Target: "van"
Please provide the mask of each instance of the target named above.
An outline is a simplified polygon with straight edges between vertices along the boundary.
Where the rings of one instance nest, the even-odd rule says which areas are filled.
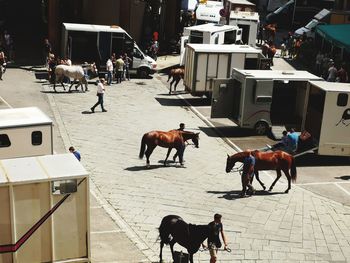
[[[89,61],[87,62],[95,61],[98,66],[105,66],[107,60],[111,55],[112,53],[121,54],[127,53],[132,60],[130,67],[130,72],[135,72],[142,78],[154,73],[157,66],[157,63],[150,57],[143,53],[129,34],[125,30],[118,26],[97,25],[68,23],[63,23],[62,35],[61,54],[64,57],[68,57],[75,63]]]

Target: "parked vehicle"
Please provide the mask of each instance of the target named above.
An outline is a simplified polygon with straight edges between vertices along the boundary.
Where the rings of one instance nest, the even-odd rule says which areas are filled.
[[[201,44],[219,44],[217,45],[226,44],[240,44],[241,42],[242,30],[238,26],[230,25],[225,25],[210,23],[206,24],[189,27],[185,27],[183,35],[181,39],[180,58],[180,65],[184,65],[184,58],[185,48],[186,44],[190,43]]]
[[[0,159],[42,155],[49,154],[53,154],[53,123],[51,119],[39,109],[35,107],[29,107],[25,108],[18,108],[4,109],[0,110]]]
[[[196,25],[199,25],[207,23],[219,23],[221,16],[220,17],[220,12],[224,7],[222,2],[220,1],[206,1],[206,3],[202,3],[198,4],[196,11],[195,9],[196,21]]]
[[[328,16],[329,16],[331,12],[329,10],[325,9],[322,10],[314,16],[314,18],[306,25],[305,26],[298,29],[294,32],[296,36],[300,36],[304,34],[305,33],[307,37],[314,37],[315,35],[315,29],[317,25],[322,24],[323,24],[322,20],[323,20]]]
[[[62,48],[61,55],[65,57],[68,56],[75,63],[89,61],[95,61],[99,66],[104,65],[112,53],[121,54],[127,53],[130,58],[132,58],[132,62],[130,65],[130,72],[136,72],[139,76],[144,77],[155,72],[157,65],[156,61],[143,53],[129,34],[125,30],[118,26],[97,25],[83,24],[63,23],[62,40]]]
[[[304,104],[307,88],[307,84],[309,80],[321,80],[323,79],[306,71],[277,71],[249,70],[237,69],[233,69],[231,78],[213,80],[212,87],[213,92],[212,97],[211,118],[231,118],[239,127],[254,129],[256,133],[261,135],[267,133],[272,125],[291,125],[295,127],[301,127],[302,118],[305,112]]]
[[[185,60],[184,86],[192,95],[197,96],[205,95],[210,98],[213,86],[213,79],[218,78],[229,78],[231,71],[233,67],[244,69],[258,69],[260,65],[260,60],[264,58],[260,49],[257,49],[247,45],[230,45],[196,44],[190,44],[186,45]]]

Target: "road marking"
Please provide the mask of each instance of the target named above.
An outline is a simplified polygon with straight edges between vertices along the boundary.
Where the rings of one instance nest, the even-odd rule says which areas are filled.
[[[338,183],[335,183],[336,186],[343,191],[348,195],[350,196],[350,192],[348,191],[344,188]]]
[[[0,96],[0,98],[9,108],[13,108],[4,98]]]
[[[315,182],[311,183],[308,183],[294,184],[300,186],[315,185],[320,185],[335,184],[350,184],[350,182]]]
[[[109,230],[107,231],[91,231],[90,234],[101,234],[116,233],[120,233],[125,231],[119,230]]]

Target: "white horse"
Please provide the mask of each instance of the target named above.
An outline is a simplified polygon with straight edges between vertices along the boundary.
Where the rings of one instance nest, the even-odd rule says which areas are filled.
[[[71,66],[65,65],[57,65],[55,69],[55,76],[56,78],[54,84],[54,90],[56,93],[56,82],[60,82],[63,87],[65,91],[66,90],[64,85],[63,82],[64,77],[72,78],[74,79],[72,83],[69,88],[68,92],[70,92],[72,87],[76,80],[80,81],[77,83],[76,87],[76,91],[79,85],[81,85],[82,91],[84,91],[83,84],[85,84],[85,91],[88,91],[87,81],[84,72],[83,68],[80,66],[75,65]]]

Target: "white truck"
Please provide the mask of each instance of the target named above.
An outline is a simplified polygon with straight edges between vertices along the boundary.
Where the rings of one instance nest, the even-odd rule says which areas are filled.
[[[290,125],[297,128],[301,127],[303,116],[305,112],[305,98],[307,90],[308,80],[318,81],[323,79],[306,71],[287,71],[251,70],[237,69],[233,69],[231,78],[227,79],[215,79],[212,84],[213,88],[212,97],[211,118],[228,118],[234,121],[239,127],[254,129],[257,134],[261,135],[266,134],[272,125]]]
[[[1,202],[0,225],[0,262],[4,263],[9,262],[17,263],[24,262],[53,262],[62,263],[91,262],[90,237],[89,180],[87,172],[73,154],[67,152],[66,154],[50,155],[9,159],[0,160],[0,198]]]
[[[256,45],[257,34],[259,26],[260,20],[259,15],[257,12],[235,11],[231,11],[230,15],[229,24],[230,25],[238,26],[238,27],[242,29],[242,35],[241,39],[243,44],[246,44],[254,46]]]
[[[0,110],[0,159],[21,157],[28,156],[36,156],[48,154],[53,154],[53,123],[51,119],[39,109],[35,107],[28,107],[26,108],[13,108]]]
[[[126,52],[132,60],[130,67],[130,71],[135,72],[141,77],[145,77],[155,72],[157,64],[152,58],[143,53],[129,34],[125,30],[118,26],[82,24],[68,23],[63,23],[62,34],[61,55],[64,57],[69,57],[74,63],[81,62],[95,62],[99,65],[105,66],[107,60],[114,52],[117,55],[122,55]]]
[[[207,97],[211,96],[213,86],[213,79],[220,78],[229,78],[233,67],[244,69],[258,69],[260,65],[260,60],[264,58],[260,49],[255,48],[247,45],[224,45],[202,44],[189,44],[186,46],[184,82],[185,89],[193,95],[198,96],[206,95]]]
[[[198,25],[190,27],[184,27],[184,33],[181,39],[180,58],[180,65],[184,65],[184,60],[185,46],[190,43],[199,44],[215,44],[219,45],[224,44],[240,44],[241,42],[242,30],[237,26],[216,24],[212,23],[207,23],[209,24]]]
[[[195,14],[196,16],[196,24],[198,25],[208,23],[219,23],[221,17],[220,12],[224,7],[222,2],[220,1],[205,1],[207,2],[198,4]]]

